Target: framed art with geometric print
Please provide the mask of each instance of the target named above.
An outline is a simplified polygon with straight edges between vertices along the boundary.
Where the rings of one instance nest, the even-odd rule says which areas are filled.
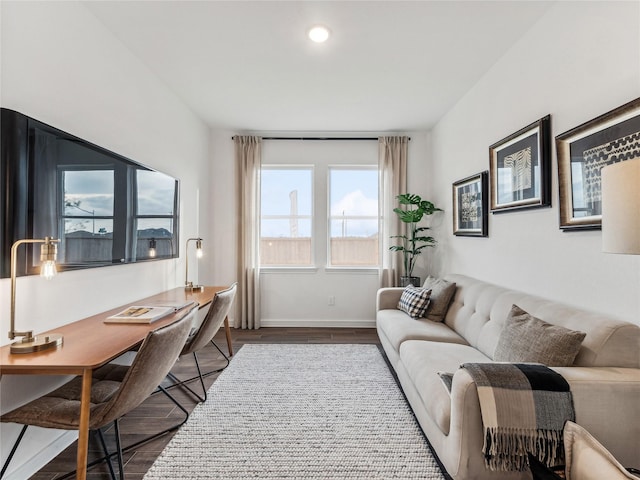
[[[601,169],[608,165],[640,157],[640,97],[613,110],[555,137],[558,166],[560,214],[560,229],[567,230],[601,229]]]
[[[551,148],[550,115],[543,118],[527,126],[494,144],[489,147],[490,159],[490,183],[491,209],[492,213],[551,206]]]
[[[471,236],[488,237],[488,172],[485,171],[453,183],[453,233],[457,236]]]

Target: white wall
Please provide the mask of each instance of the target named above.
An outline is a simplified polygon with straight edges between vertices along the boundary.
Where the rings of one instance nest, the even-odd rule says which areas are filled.
[[[559,230],[557,165],[555,147],[552,153],[552,208],[489,215],[489,238],[453,237],[452,232],[451,183],[489,168],[488,146],[547,114],[551,114],[553,137],[640,96],[640,4],[636,2],[607,2],[557,2],[433,129],[431,170],[437,182],[433,184],[433,196],[448,208],[439,236],[443,239],[440,251],[443,257],[439,272],[458,272],[597,311],[606,312],[631,322],[640,323],[640,257],[601,253],[601,235],[599,231],[563,232]]]
[[[379,284],[377,273],[325,271],[323,262],[319,262],[317,271],[296,273],[289,271],[281,273],[272,270],[261,275],[262,326],[375,326],[375,295]],[[232,136],[238,132],[213,131],[211,137],[211,157],[215,167],[211,183],[212,204],[226,206],[211,211],[211,230],[209,235],[217,245],[214,251],[208,252],[215,267],[209,274],[208,283],[227,283],[236,279],[235,263],[236,253],[236,217],[234,150]],[[268,155],[272,163],[281,157],[285,161],[292,158],[303,158],[310,163],[313,155],[330,157],[341,156],[353,148],[364,155],[369,155],[372,163],[377,163],[377,142],[287,142],[265,141],[263,145],[263,159]],[[429,135],[425,132],[407,132],[411,139],[409,146],[409,168],[411,173],[407,188],[413,193],[426,196],[429,143]],[[336,136],[335,132],[262,132],[256,134],[284,136]],[[379,133],[363,132],[340,132],[340,136],[352,136],[377,137]],[[416,273],[424,277],[430,253],[423,260],[416,268]],[[328,306],[328,296],[335,296],[335,305]],[[316,258],[322,258],[322,252],[316,252]]]
[[[135,57],[81,4],[68,2],[4,2],[0,3],[1,21],[1,68],[0,101],[2,107],[13,109],[181,179],[180,230],[182,240],[197,232],[195,191],[207,192],[208,187],[208,129]],[[18,278],[16,322],[19,329],[33,328],[37,331],[53,328],[181,284],[184,280],[184,245],[180,245],[181,259],[60,273],[55,279],[45,285],[39,277]],[[73,436],[61,437],[58,431],[30,429],[12,465],[13,474],[7,478],[27,478],[72,440]],[[62,380],[57,377],[28,377],[4,375],[0,382],[0,403],[3,412],[40,395]],[[4,278],[0,283],[0,343],[8,344],[10,281]],[[2,424],[1,437],[2,463],[17,435],[17,429],[11,424]],[[202,215],[199,227],[208,232],[208,219]]]

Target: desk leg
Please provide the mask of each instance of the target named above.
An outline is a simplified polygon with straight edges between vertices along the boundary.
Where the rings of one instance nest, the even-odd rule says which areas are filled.
[[[224,322],[226,337],[229,355],[233,357],[233,351],[231,334],[229,322],[228,317],[225,317]]]
[[[86,480],[86,475],[88,451],[89,422],[90,412],[90,407],[92,380],[92,369],[85,369],[83,374],[80,413],[80,419],[78,435],[77,454],[77,480]]]

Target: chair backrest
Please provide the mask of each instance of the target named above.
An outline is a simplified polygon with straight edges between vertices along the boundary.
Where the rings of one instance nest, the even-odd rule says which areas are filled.
[[[149,332],[141,345],[118,390],[104,407],[92,413],[90,419],[90,429],[99,428],[119,418],[135,408],[147,398],[161,383],[175,363],[191,329],[192,319],[192,313],[197,312],[197,304],[185,309],[182,317],[178,320]]]
[[[181,356],[195,352],[201,349],[211,341],[221,326],[225,318],[228,314],[232,306],[236,294],[237,286],[236,282],[228,288],[217,293],[214,298],[204,319],[200,326],[194,334],[189,337],[180,354]]]

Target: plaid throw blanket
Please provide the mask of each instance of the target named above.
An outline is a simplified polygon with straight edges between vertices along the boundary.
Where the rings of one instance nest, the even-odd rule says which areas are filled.
[[[489,363],[465,363],[460,367],[467,370],[477,385],[484,431],[483,453],[487,467],[492,470],[512,470],[523,471],[528,468],[527,451],[533,454],[550,467],[564,462],[563,429],[566,420],[575,420],[572,397],[569,386],[562,376],[545,366],[537,364]]]

